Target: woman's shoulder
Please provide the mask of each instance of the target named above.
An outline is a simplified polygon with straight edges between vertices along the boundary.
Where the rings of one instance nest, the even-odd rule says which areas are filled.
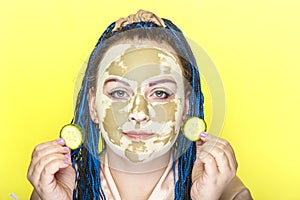
[[[237,176],[235,176],[230,183],[226,188],[223,193],[220,199],[221,200],[251,200],[253,199],[249,190]]]

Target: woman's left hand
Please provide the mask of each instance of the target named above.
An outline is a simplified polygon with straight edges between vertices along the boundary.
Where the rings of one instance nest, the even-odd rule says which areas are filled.
[[[226,187],[236,175],[237,163],[234,152],[230,144],[225,140],[202,132],[201,140],[196,143],[197,147],[197,157],[194,164],[192,174],[192,181],[193,183],[191,191],[191,196],[193,200],[203,199],[208,200],[216,200],[220,198],[223,192]]]

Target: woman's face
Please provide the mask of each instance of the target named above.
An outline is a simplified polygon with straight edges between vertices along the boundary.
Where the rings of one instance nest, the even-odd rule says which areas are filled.
[[[99,123],[99,127],[107,146],[115,153],[134,162],[146,162],[163,155],[171,149],[177,137],[182,123],[182,119],[186,112],[186,101],[184,85],[184,79],[182,75],[182,69],[178,61],[172,54],[165,50],[155,47],[149,45],[145,46],[129,44],[120,44],[112,47],[107,51],[100,64],[97,83],[97,87],[90,104],[91,112],[95,122]]]

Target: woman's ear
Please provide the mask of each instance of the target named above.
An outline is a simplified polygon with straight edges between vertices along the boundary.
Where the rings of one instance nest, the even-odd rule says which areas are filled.
[[[96,107],[96,96],[94,87],[93,87],[89,89],[88,96],[88,100],[89,112],[91,117],[93,121],[93,122],[98,124],[99,123],[97,110]]]

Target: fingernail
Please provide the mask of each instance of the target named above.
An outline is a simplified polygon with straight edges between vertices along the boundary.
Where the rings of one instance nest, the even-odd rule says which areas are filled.
[[[70,161],[71,159],[70,155],[68,153],[66,156],[65,154],[65,158]]]
[[[67,164],[71,164],[71,161],[67,159],[63,161]]]
[[[64,151],[69,152],[70,152],[70,149],[67,147],[63,147]]]
[[[62,145],[64,144],[64,140],[62,138],[58,138],[60,139],[57,139],[57,143],[61,145]]]
[[[206,138],[208,134],[205,132],[201,132],[200,135],[200,137],[205,138]]]

